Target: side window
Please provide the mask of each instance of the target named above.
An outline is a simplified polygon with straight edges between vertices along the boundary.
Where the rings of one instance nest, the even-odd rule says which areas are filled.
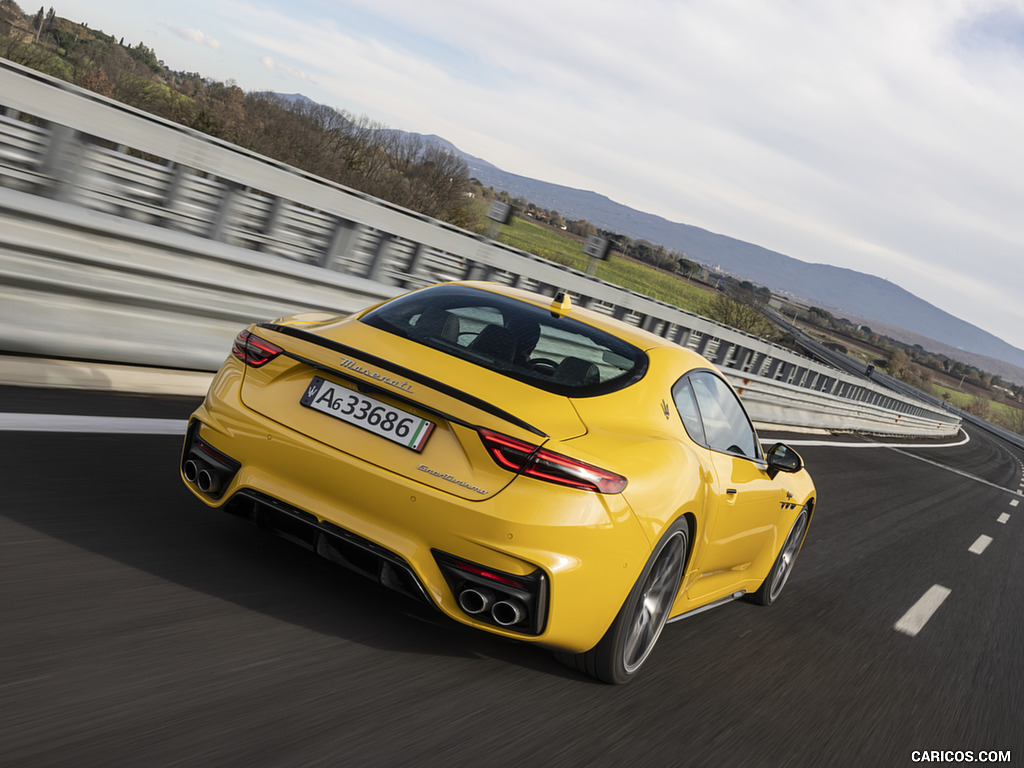
[[[701,445],[708,445],[704,432],[693,391],[687,378],[682,378],[673,386],[672,393],[673,399],[688,435],[695,442]]]
[[[737,397],[725,382],[712,373],[701,371],[692,374],[689,378],[699,409],[708,447],[716,451],[740,455],[750,458],[760,458],[756,437],[752,426]]]

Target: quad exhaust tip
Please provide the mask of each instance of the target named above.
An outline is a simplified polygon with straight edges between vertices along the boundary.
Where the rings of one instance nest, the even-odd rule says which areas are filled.
[[[503,627],[508,627],[518,624],[528,616],[525,606],[519,601],[509,597],[497,599],[494,593],[484,588],[467,587],[458,594],[458,604],[465,613],[474,616],[489,614],[490,619],[496,624]]]
[[[487,611],[494,603],[494,595],[489,590],[472,588],[468,588],[461,591],[458,597],[459,606],[468,614],[473,615],[478,615]]]
[[[202,492],[209,495],[216,494],[220,489],[220,481],[219,474],[207,468],[203,468],[198,471],[196,479],[196,485]]]
[[[187,481],[196,485],[201,492],[208,495],[214,496],[222,490],[223,484],[223,473],[199,461],[192,459],[187,459],[184,464],[182,469],[184,477]]]
[[[491,616],[495,622],[501,626],[507,627],[518,623],[524,619],[526,615],[526,611],[522,604],[515,600],[509,599],[495,602],[491,609]]]

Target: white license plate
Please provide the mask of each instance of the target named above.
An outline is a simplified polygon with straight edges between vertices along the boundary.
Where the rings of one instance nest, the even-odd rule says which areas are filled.
[[[362,394],[337,385],[320,377],[314,377],[300,400],[300,404],[359,427],[418,452],[422,451],[435,425],[431,422]]]

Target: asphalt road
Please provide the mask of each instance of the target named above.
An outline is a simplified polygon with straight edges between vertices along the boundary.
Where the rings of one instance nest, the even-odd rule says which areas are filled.
[[[819,489],[819,504],[803,551],[782,600],[770,609],[737,602],[668,626],[641,677],[625,687],[604,686],[561,666],[546,651],[473,631],[192,499],[177,477],[180,436],[49,431],[0,430],[0,464],[4,488],[0,509],[0,766],[912,766],[919,751],[960,751],[1024,762],[1024,506],[1020,456],[976,431],[957,448],[799,446]],[[0,389],[0,411],[185,419],[195,401],[10,389]],[[936,586],[948,591],[926,620],[910,609]]]

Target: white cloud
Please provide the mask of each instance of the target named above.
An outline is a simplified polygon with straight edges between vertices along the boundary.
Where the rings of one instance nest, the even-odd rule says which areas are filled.
[[[316,83],[315,79],[307,73],[301,70],[298,70],[287,65],[276,61],[269,56],[264,55],[260,60],[263,66],[270,72],[281,72],[291,77]]]
[[[308,80],[319,85],[307,95],[399,128],[443,135],[462,149],[516,173],[593,190],[637,208],[769,247],[807,261],[830,263],[878,274],[971,321],[980,322],[983,285],[1000,297],[1008,275],[1018,273],[1024,235],[1018,223],[1022,199],[1024,112],[1024,2],[1020,0],[860,0],[856,3],[821,3],[816,0],[723,0],[713,3],[637,0],[626,8],[617,0],[590,0],[584,12],[573,0],[521,0],[513,5],[446,0],[444,12],[421,0],[352,0],[287,7],[229,2],[217,10],[231,18],[231,39],[260,52],[265,70]],[[987,315],[987,328],[1024,346],[1015,322],[996,328]]]
[[[199,29],[187,28],[181,28],[166,22],[162,22],[163,26],[182,39],[218,50],[222,49],[219,41],[207,35]]]

